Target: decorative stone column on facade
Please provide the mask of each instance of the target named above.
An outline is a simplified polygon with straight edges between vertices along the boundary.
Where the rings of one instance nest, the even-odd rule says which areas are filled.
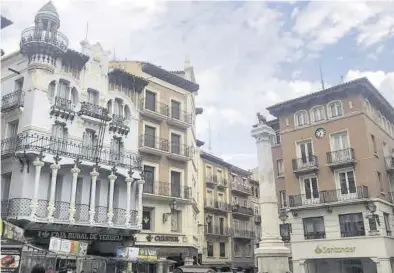
[[[51,181],[50,196],[48,208],[48,220],[49,222],[53,222],[54,219],[53,214],[55,210],[55,199],[56,187],[57,175],[59,168],[60,170],[60,165],[55,163],[50,166],[52,172]]]
[[[388,273],[394,272],[391,265],[391,261],[390,258],[371,258],[376,264],[377,273],[383,273],[390,272]]]
[[[108,223],[111,227],[113,224],[113,217],[114,215],[113,210],[113,206],[114,188],[115,181],[117,178],[117,176],[112,172],[108,177],[110,183],[109,194],[108,215],[107,213],[108,219]]]
[[[260,188],[260,195],[259,206],[262,217],[264,217],[261,224],[261,240],[258,247],[255,251],[255,255],[258,260],[258,271],[272,273],[285,273],[289,271],[288,257],[290,256],[290,250],[284,244],[280,237],[279,229],[278,206],[274,172],[271,147],[275,134],[274,130],[266,124],[265,119],[259,115],[259,122],[252,130],[251,134],[256,140],[258,160],[258,165]]]
[[[127,193],[126,200],[126,225],[129,229],[130,225],[130,220],[131,202],[131,186],[133,179],[129,177],[125,179],[127,190],[126,195]]]
[[[142,221],[143,215],[142,217],[143,209],[142,203],[143,189],[143,184],[146,182],[142,179],[137,181],[138,183],[138,198],[137,219],[137,226],[138,228],[142,228]]]
[[[36,214],[38,202],[38,196],[39,186],[41,171],[42,167],[46,164],[43,162],[37,157],[37,158],[33,163],[33,164],[36,168],[35,173],[35,177],[33,193],[33,198],[31,202],[31,215],[32,221],[36,221]]]
[[[73,223],[75,222],[75,218],[74,218],[76,210],[75,206],[76,206],[75,202],[76,196],[77,182],[78,174],[79,174],[81,170],[75,166],[71,169],[72,177],[72,186],[69,210],[69,219],[71,223]]]
[[[99,175],[99,174],[96,170],[96,168],[95,167],[91,173],[90,171],[91,181],[91,192],[90,199],[89,220],[90,224],[93,225],[95,221],[94,222],[95,210],[95,204],[96,186],[97,178]]]

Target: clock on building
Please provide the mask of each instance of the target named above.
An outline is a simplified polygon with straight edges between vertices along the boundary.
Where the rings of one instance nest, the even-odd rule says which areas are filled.
[[[316,128],[315,134],[316,138],[320,139],[324,138],[325,134],[326,134],[326,130],[323,128],[318,128],[317,130]]]

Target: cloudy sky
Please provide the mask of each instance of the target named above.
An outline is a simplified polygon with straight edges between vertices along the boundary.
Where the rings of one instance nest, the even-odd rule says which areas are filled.
[[[61,17],[61,31],[68,36],[72,49],[80,49],[79,42],[85,38],[88,23],[87,38],[92,43],[99,41],[104,48],[116,52],[117,59],[142,60],[151,62],[171,70],[183,69],[185,57],[189,56],[195,68],[197,81],[200,85],[198,104],[204,108],[204,114],[198,118],[198,138],[206,142],[207,151],[210,130],[212,153],[244,168],[251,168],[256,165],[255,144],[250,135],[251,125],[255,123],[255,112],[260,111],[265,113],[265,108],[278,102],[300,96],[320,89],[319,63],[321,65],[326,86],[339,84],[342,76],[345,81],[366,75],[393,105],[394,102],[394,1],[364,2],[333,1],[329,2],[223,2],[167,2],[151,0],[132,1],[113,0],[87,1],[53,0]],[[15,23],[1,32],[2,47],[7,53],[17,49],[21,30],[33,24],[34,14],[47,1],[35,0],[4,0],[2,4],[2,13]]]

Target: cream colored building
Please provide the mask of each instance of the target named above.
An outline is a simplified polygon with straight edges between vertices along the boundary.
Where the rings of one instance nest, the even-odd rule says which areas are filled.
[[[345,273],[361,272],[366,273],[392,273],[394,266],[394,239],[392,230],[394,229],[394,181],[393,177],[394,163],[394,110],[392,106],[367,79],[363,78],[269,107],[268,111],[278,119],[269,123],[277,132],[277,138],[272,148],[279,202],[282,209],[280,216],[283,221],[281,225],[282,238],[286,241],[290,242],[294,273],[328,273],[332,272]]]
[[[203,252],[201,263],[222,271],[227,271],[231,268],[238,268],[249,272],[255,265],[253,255],[254,246],[257,242],[259,226],[261,220],[258,209],[256,211],[258,194],[258,181],[252,178],[252,173],[237,167],[211,154],[201,151],[200,154],[200,176],[201,195],[199,201],[200,206],[199,225],[199,230]]]
[[[186,61],[184,70],[171,72],[150,63],[131,61],[118,62],[114,61],[111,66],[145,79],[148,83],[143,92],[136,97],[136,103],[139,113],[139,126],[138,130],[139,140],[139,151],[143,159],[145,181],[143,195],[143,223],[142,230],[137,236],[136,245],[142,248],[155,248],[159,257],[179,261],[193,258],[197,260],[199,241],[198,242],[197,216],[199,209],[197,204],[198,196],[198,176],[197,167],[199,158],[196,152],[196,143],[195,128],[196,114],[195,97],[199,87],[195,82],[193,67]]]

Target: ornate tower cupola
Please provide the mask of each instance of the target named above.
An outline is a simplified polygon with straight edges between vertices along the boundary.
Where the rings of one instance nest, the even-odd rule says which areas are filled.
[[[56,63],[57,58],[66,52],[68,47],[68,38],[58,30],[60,26],[60,21],[59,16],[54,5],[50,1],[42,7],[37,13],[35,17],[35,26],[25,29],[22,33],[20,44],[21,52],[29,58],[29,69],[43,69],[53,73]]]

